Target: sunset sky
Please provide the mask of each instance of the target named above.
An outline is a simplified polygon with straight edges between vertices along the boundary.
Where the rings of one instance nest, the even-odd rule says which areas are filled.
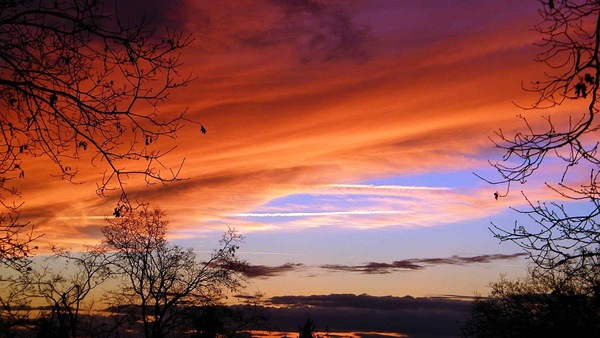
[[[495,201],[493,193],[504,188],[486,184],[472,173],[496,179],[488,161],[502,158],[489,139],[499,127],[508,133],[522,127],[516,115],[525,114],[535,121],[547,112],[520,110],[515,104],[528,105],[537,97],[522,90],[522,85],[540,78],[545,69],[534,61],[539,37],[531,28],[540,20],[536,1],[434,1],[289,1],[263,0],[229,1],[129,1],[130,11],[155,16],[155,23],[192,33],[196,40],[182,52],[182,72],[191,72],[198,78],[188,86],[171,93],[170,100],[159,107],[161,114],[172,114],[187,109],[188,118],[201,122],[208,131],[203,135],[196,124],[184,126],[176,140],[177,148],[167,162],[174,167],[183,159],[182,182],[146,187],[141,177],[131,177],[127,186],[133,198],[165,209],[170,223],[169,237],[175,244],[193,247],[201,257],[217,246],[218,237],[231,226],[246,237],[239,254],[252,265],[246,292],[261,291],[269,297],[340,294],[405,296],[468,295],[488,292],[487,284],[505,273],[512,277],[526,273],[527,259],[515,244],[498,242],[488,229],[492,222],[510,229],[519,215],[508,208],[525,206],[521,188],[534,199],[544,199],[548,192],[541,187],[545,180],[557,180],[551,165],[524,186],[514,188],[508,196]],[[48,242],[73,249],[99,242],[104,218],[112,215],[115,198],[100,198],[94,193],[100,170],[82,162],[79,186],[52,178],[44,159],[36,159],[37,173],[22,180],[23,215],[45,236],[38,241],[42,255]]]

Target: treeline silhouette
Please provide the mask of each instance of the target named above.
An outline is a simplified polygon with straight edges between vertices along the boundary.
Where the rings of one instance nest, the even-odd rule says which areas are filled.
[[[0,335],[7,337],[99,337],[142,336],[148,338],[168,337],[192,331],[197,336],[237,332],[248,326],[260,323],[264,319],[257,306],[261,299],[258,295],[246,297],[246,306],[236,310],[220,306],[227,293],[241,291],[245,281],[242,273],[247,263],[237,258],[236,252],[242,239],[234,230],[227,231],[220,240],[220,247],[212,252],[207,259],[199,260],[192,249],[171,245],[166,238],[167,223],[164,211],[144,205],[136,209],[123,211],[120,216],[110,219],[102,230],[104,238],[99,245],[87,247],[85,251],[74,253],[54,247],[52,255],[40,262],[30,261],[26,269],[16,271],[0,278]]]
[[[461,332],[468,337],[600,337],[600,282],[597,278],[586,273],[574,275],[569,269],[545,270],[534,268],[526,278],[512,280],[504,277],[491,285],[492,290],[489,296],[476,299],[466,321],[461,324]]]

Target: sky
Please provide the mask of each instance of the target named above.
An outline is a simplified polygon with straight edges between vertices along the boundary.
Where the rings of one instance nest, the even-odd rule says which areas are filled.
[[[544,68],[534,61],[539,37],[531,28],[540,20],[536,1],[301,1],[254,0],[240,1],[165,1],[128,1],[129,13],[150,12],[160,29],[167,26],[194,34],[194,42],[182,52],[180,72],[191,72],[198,79],[170,94],[170,100],[160,105],[160,114],[170,115],[186,109],[188,118],[203,123],[208,133],[201,134],[197,125],[184,126],[174,143],[178,146],[165,163],[175,167],[184,160],[180,183],[146,187],[140,177],[127,181],[130,196],[166,210],[170,224],[168,235],[172,243],[193,248],[201,258],[217,246],[220,235],[232,227],[245,237],[239,256],[251,264],[246,292],[262,292],[268,297],[304,297],[335,294],[406,297],[470,296],[489,292],[488,285],[502,274],[515,277],[526,273],[528,260],[514,243],[500,243],[489,230],[493,223],[508,228],[523,216],[510,209],[526,206],[520,189],[537,199],[549,197],[541,184],[554,178],[552,164],[524,186],[495,201],[493,193],[502,187],[489,185],[474,174],[496,179],[488,162],[502,157],[489,138],[500,128],[508,134],[521,126],[518,113],[538,120],[545,112],[524,111],[516,106],[532,103],[536,97],[522,90],[522,85],[541,78]],[[38,240],[43,255],[47,242],[74,249],[100,241],[104,218],[111,217],[115,199],[97,197],[94,186],[101,178],[97,168],[82,163],[80,179],[86,183],[75,185],[52,178],[43,159],[35,159],[39,174],[22,179],[23,216],[44,236]]]

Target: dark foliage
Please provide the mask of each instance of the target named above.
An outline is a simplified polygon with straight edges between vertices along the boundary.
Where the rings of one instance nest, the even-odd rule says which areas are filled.
[[[481,337],[600,337],[600,289],[597,282],[592,282],[585,276],[575,276],[569,275],[569,269],[546,271],[538,269],[533,269],[529,278],[513,281],[503,278],[497,283],[492,284],[492,291],[488,298],[477,298],[462,329],[465,336]]]
[[[314,322],[311,318],[307,318],[306,322],[301,326],[299,326],[299,338],[317,338],[316,327],[314,323]]]

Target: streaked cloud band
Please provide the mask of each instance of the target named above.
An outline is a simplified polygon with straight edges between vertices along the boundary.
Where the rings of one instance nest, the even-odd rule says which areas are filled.
[[[324,216],[328,216],[349,215],[353,216],[358,215],[389,215],[402,214],[407,212],[402,211],[388,210],[370,210],[368,211],[340,211],[318,212],[287,212],[265,213],[241,213],[230,215],[233,217],[301,217]]]
[[[357,189],[370,189],[393,190],[452,190],[447,187],[438,187],[416,186],[390,185],[376,185],[354,184],[329,184],[324,187],[336,188]]]

